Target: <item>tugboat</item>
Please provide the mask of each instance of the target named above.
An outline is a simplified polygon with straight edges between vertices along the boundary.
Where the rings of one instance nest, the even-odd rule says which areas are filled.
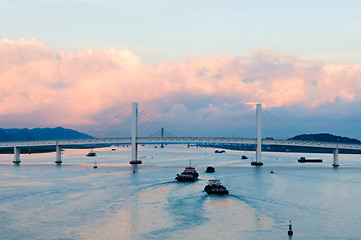
[[[207,173],[211,173],[215,172],[215,168],[211,166],[208,166],[206,170]]]
[[[214,180],[209,180],[207,184],[204,189],[208,194],[228,195],[229,193],[227,189],[222,184],[221,186],[220,180],[216,179],[212,179]]]
[[[198,180],[198,178],[199,174],[196,171],[194,167],[191,167],[191,161],[190,159],[190,163],[188,168],[187,166],[181,174],[177,174],[176,180],[182,182],[191,181],[195,182],[194,181]]]
[[[96,156],[96,154],[93,150],[92,148],[91,151],[85,156],[89,157]]]

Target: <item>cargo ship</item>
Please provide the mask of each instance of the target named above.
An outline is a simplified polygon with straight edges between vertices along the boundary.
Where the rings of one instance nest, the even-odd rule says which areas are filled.
[[[324,160],[322,159],[308,159],[304,157],[300,157],[298,160],[299,163],[314,162],[321,162]]]

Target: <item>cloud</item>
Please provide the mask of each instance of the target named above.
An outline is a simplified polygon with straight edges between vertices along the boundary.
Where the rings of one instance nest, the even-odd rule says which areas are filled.
[[[146,65],[139,56],[126,49],[87,50],[75,52],[71,51],[55,51],[35,39],[26,40],[22,39],[15,41],[4,39],[0,41],[0,123],[4,126],[13,124],[26,127],[31,123],[32,127],[41,126],[74,126],[95,124],[99,115],[120,112],[131,107],[131,102],[138,102],[140,106],[155,115],[159,114],[175,121],[176,116],[188,117],[195,116],[199,121],[232,116],[236,113],[233,109],[237,108],[248,109],[256,103],[262,103],[264,108],[301,107],[310,111],[336,102],[349,103],[361,101],[361,65],[329,64],[316,61],[301,59],[295,56],[277,54],[265,49],[254,51],[250,56],[230,57],[190,57],[185,61],[173,62],[165,61],[155,66]]]

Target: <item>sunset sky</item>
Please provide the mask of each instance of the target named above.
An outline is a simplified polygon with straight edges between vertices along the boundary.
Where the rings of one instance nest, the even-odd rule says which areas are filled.
[[[294,1],[278,0],[269,1],[155,0],[0,0],[0,128],[63,127],[77,129],[91,128],[105,120],[130,110],[132,102],[138,102],[140,111],[145,110],[160,119],[189,133],[197,133],[200,127],[211,129],[247,113],[258,103],[262,103],[264,110],[304,133],[327,133],[361,139],[361,1],[311,0]]]

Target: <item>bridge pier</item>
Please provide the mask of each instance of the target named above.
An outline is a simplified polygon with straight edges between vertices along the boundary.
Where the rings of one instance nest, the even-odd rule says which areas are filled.
[[[261,152],[262,146],[261,129],[261,111],[262,107],[261,104],[257,104],[256,107],[256,117],[257,133],[257,137],[256,142],[257,140],[256,147],[256,161],[252,161],[251,164],[251,165],[258,166],[262,166],[263,164],[261,161]]]
[[[21,161],[20,160],[20,147],[16,147],[15,145],[14,150],[14,159],[13,163],[17,165],[19,165]]]
[[[332,166],[334,167],[338,167],[339,166],[338,159],[338,146],[337,144],[336,148],[333,149],[333,162]]]
[[[56,148],[56,159],[55,163],[60,165],[62,162],[61,158],[61,154],[62,148],[61,150],[61,145],[57,144],[59,143],[57,141]]]

